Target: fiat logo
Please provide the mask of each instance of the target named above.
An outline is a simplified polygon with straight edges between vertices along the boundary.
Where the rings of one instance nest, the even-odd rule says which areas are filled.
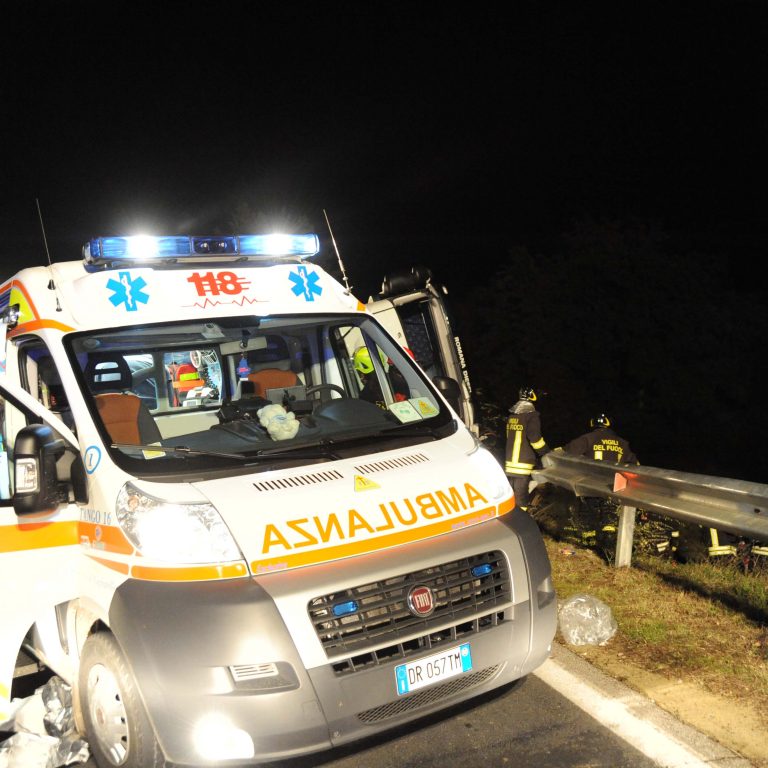
[[[413,615],[420,617],[426,617],[432,614],[435,607],[433,593],[429,587],[423,585],[419,585],[410,589],[407,595],[407,604],[410,611]]]

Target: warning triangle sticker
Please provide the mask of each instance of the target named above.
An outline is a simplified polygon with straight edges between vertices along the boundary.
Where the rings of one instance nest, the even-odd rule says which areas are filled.
[[[355,491],[364,491],[376,489],[381,488],[378,484],[371,480],[363,476],[355,475],[354,479],[355,483],[354,488]]]

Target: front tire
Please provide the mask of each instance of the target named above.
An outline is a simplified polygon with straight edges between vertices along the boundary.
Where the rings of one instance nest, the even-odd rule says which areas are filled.
[[[162,768],[165,764],[160,748],[138,692],[132,673],[115,638],[109,632],[101,632],[90,636],[86,641],[81,655],[78,686],[86,735],[92,755],[99,768]]]

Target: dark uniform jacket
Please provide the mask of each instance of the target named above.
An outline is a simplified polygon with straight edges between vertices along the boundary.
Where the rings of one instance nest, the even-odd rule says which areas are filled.
[[[637,458],[631,449],[628,441],[619,436],[609,428],[601,427],[583,435],[569,442],[564,448],[565,453],[589,458],[617,463],[638,464]]]
[[[541,434],[540,416],[538,412],[530,401],[520,400],[513,408],[507,421],[506,428],[505,472],[509,475],[530,475],[535,466],[537,455],[542,456],[550,450]]]

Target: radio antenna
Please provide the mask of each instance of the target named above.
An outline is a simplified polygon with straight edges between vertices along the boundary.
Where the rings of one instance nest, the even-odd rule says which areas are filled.
[[[48,284],[48,288],[55,291],[55,284],[53,279],[52,262],[46,236],[43,221],[39,199],[35,198],[42,234],[45,249],[49,268],[51,274],[51,278]],[[59,301],[58,295],[56,295],[56,311],[62,311]]]
[[[334,237],[328,216],[326,210],[323,208],[323,213],[327,224],[331,239],[337,258],[345,286],[348,294],[351,293],[351,288],[349,284],[342,259]]]

